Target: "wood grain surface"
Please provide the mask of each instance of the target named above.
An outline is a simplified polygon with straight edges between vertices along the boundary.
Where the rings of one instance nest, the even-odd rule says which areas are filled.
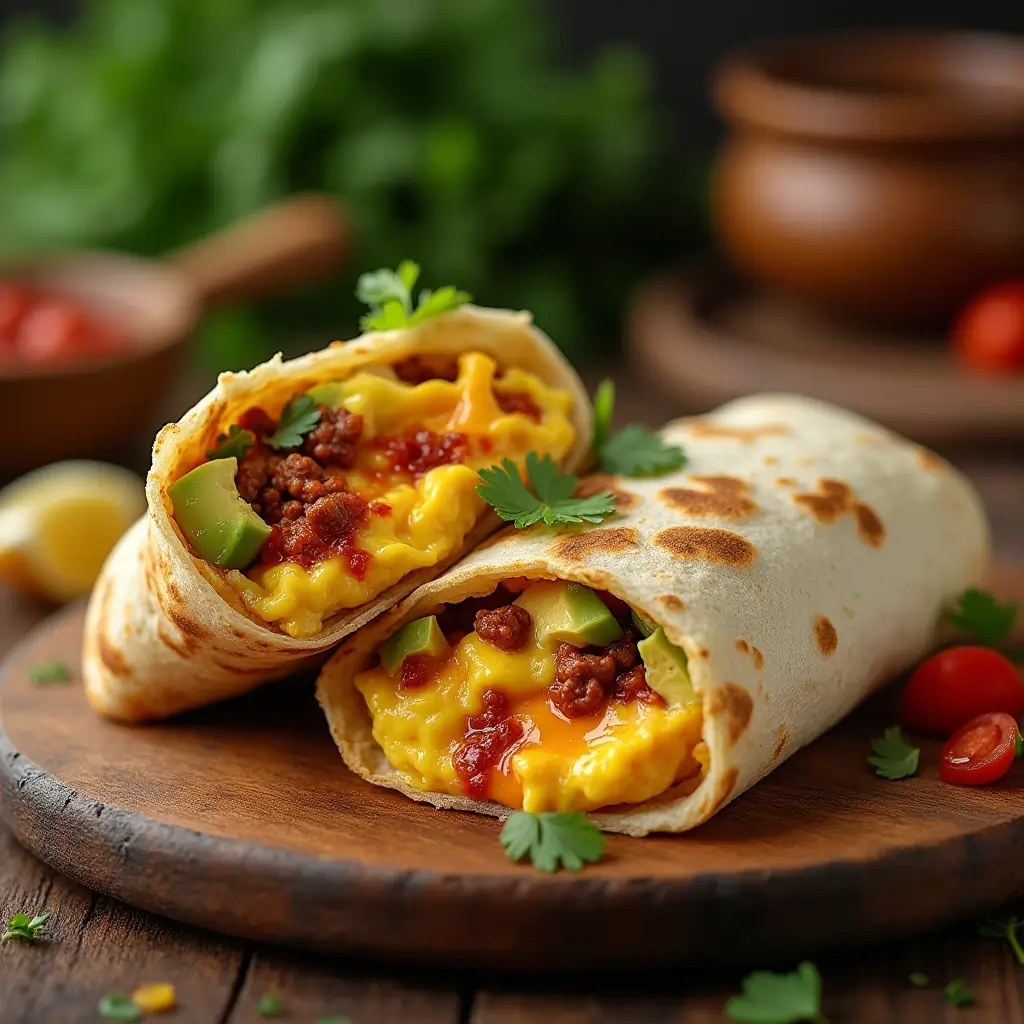
[[[878,934],[907,935],[995,907],[1024,888],[1024,769],[983,790],[950,787],[937,780],[937,742],[924,743],[920,775],[898,785],[876,778],[865,762],[871,739],[896,718],[894,690],[885,691],[696,832],[681,837],[609,838],[606,860],[579,874],[544,875],[506,860],[497,841],[498,824],[480,816],[435,810],[363,783],[344,769],[312,698],[309,680],[288,680],[226,705],[140,729],[111,724],[90,713],[79,684],[34,686],[28,672],[35,663],[56,657],[75,665],[84,609],[76,605],[40,625],[8,660],[0,696],[0,757],[5,821],[26,846],[61,872],[101,892],[186,922],[253,939],[427,963],[538,971],[629,970],[736,961],[869,941]],[[1002,592],[1024,596],[1024,571],[994,581]]]

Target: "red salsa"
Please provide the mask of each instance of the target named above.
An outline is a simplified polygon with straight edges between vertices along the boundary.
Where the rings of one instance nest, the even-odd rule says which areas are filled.
[[[488,799],[491,769],[499,768],[505,758],[524,738],[524,724],[509,715],[509,702],[507,696],[500,691],[489,689],[483,695],[484,709],[479,715],[466,717],[466,739],[458,746],[453,756],[453,765],[466,794],[477,799]]]

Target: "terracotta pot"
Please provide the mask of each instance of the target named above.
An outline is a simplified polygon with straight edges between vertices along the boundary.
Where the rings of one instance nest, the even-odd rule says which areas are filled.
[[[871,36],[802,41],[767,47],[728,59],[715,73],[715,104],[733,127],[716,169],[713,205],[719,241],[735,263],[757,280],[847,318],[877,326],[924,326],[942,321],[979,288],[998,279],[1024,272],[1024,42],[1009,38],[952,34],[928,36]]]

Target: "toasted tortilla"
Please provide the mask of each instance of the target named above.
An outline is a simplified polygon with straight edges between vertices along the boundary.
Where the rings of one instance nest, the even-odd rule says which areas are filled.
[[[101,571],[88,608],[83,657],[85,688],[94,709],[110,717],[128,721],[156,719],[240,694],[269,679],[280,677],[316,661],[345,637],[448,567],[501,524],[491,513],[484,514],[459,549],[439,565],[415,571],[365,605],[335,614],[313,638],[295,639],[249,613],[221,571],[191,553],[174,520],[167,490],[184,469],[199,463],[221,432],[251,406],[278,409],[294,394],[326,381],[344,379],[370,363],[393,363],[411,355],[455,355],[472,350],[491,354],[502,368],[518,367],[536,374],[547,385],[568,391],[573,399],[574,448],[562,462],[567,469],[579,467],[590,449],[593,420],[588,396],[580,380],[550,339],[533,326],[530,314],[466,306],[407,329],[369,334],[287,362],[278,356],[248,372],[221,374],[216,387],[179,421],[162,429],[156,438],[147,485],[148,511],[120,541]]]
[[[352,679],[369,663],[377,646],[405,622],[471,596],[483,596],[510,577],[562,578],[612,592],[663,630],[686,653],[692,682],[702,700],[703,736],[711,755],[707,773],[643,804],[613,807],[591,816],[602,829],[634,835],[685,831],[707,820],[786,759],[836,723],[876,688],[909,667],[933,646],[947,602],[980,579],[988,554],[988,528],[979,498],[963,476],[935,454],[844,410],[795,396],[756,396],[727,404],[708,417],[676,421],[663,430],[667,440],[683,447],[689,461],[676,473],[649,479],[589,478],[589,491],[609,487],[619,498],[618,514],[591,528],[502,530],[458,564],[344,642],[320,673],[317,695],[346,764],[365,779],[437,806],[506,816],[509,808],[464,797],[415,790],[400,778],[373,737],[371,717]]]

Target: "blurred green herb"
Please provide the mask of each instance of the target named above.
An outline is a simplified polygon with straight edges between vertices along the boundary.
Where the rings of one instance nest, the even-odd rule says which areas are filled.
[[[873,766],[877,776],[894,781],[912,777],[918,769],[920,750],[909,743],[898,726],[891,726],[884,731],[883,736],[872,741],[873,756],[868,757],[869,764]]]
[[[1024,921],[1020,921],[1014,914],[989,922],[980,926],[978,930],[980,936],[1006,940],[1009,944],[1015,958],[1019,964],[1024,965],[1024,950],[1018,937],[1018,930],[1024,925]]]
[[[128,996],[116,994],[103,995],[97,1007],[101,1017],[107,1020],[123,1022],[136,1022],[142,1020],[142,1011]]]
[[[69,667],[63,660],[51,660],[36,664],[28,672],[30,682],[37,685],[46,685],[68,683],[72,677]]]
[[[911,986],[918,988],[926,988],[930,983],[930,977],[922,972],[914,971],[908,977],[908,981]]]
[[[316,189],[339,195],[354,223],[360,267],[392,266],[411,254],[439,281],[456,281],[486,304],[529,308],[554,339],[579,356],[597,337],[612,338],[624,296],[646,270],[673,259],[703,225],[705,170],[693,171],[671,152],[669,124],[652,110],[647,63],[632,50],[609,50],[580,71],[558,67],[550,19],[536,0],[289,0],[92,0],[78,24],[61,30],[25,22],[7,30],[0,68],[0,192],[6,200],[0,226],[0,251],[85,246],[124,249],[150,255],[167,252],[295,190]],[[328,326],[342,337],[357,321],[354,265],[347,283],[335,282],[316,295],[317,336]],[[219,364],[251,365],[266,355],[265,338],[243,339],[235,317],[217,320]],[[296,313],[314,307],[308,296],[283,312],[294,335]]]
[[[273,993],[268,992],[261,999],[257,1007],[257,1011],[262,1017],[267,1018],[280,1017],[284,1012],[283,1007],[278,997]]]
[[[39,932],[51,916],[49,910],[30,919],[27,914],[21,913],[15,914],[0,937],[0,943],[13,939],[29,942],[34,942],[39,936]]]
[[[361,275],[357,284],[356,295],[359,300],[371,307],[371,312],[361,318],[360,325],[364,331],[383,331],[419,323],[427,318],[458,307],[470,301],[472,296],[452,286],[445,286],[435,291],[425,289],[421,291],[417,305],[413,306],[413,290],[420,273],[420,266],[411,260],[403,260],[396,272],[386,268]]]
[[[969,588],[959,595],[956,605],[948,616],[954,627],[986,646],[995,647],[1011,632],[1017,618],[1018,606],[1015,601],[1000,602],[991,592],[975,588]]]
[[[947,1003],[951,1006],[957,1008],[964,1008],[974,1004],[975,998],[971,989],[961,980],[957,979],[949,983],[945,989],[945,995]]]

